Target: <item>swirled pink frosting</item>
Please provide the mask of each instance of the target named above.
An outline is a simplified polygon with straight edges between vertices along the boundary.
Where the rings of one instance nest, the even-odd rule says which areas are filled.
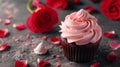
[[[93,16],[88,13],[88,12],[83,9],[79,10],[78,12],[74,12],[69,15],[68,14],[65,18],[65,21],[63,22],[61,22],[60,29],[61,27],[60,33],[61,31],[61,37],[63,38],[67,38],[67,42],[70,43],[74,42],[78,45],[84,45],[90,43],[94,43],[98,41],[101,37],[102,35],[102,31],[101,27],[97,24],[97,19]]]

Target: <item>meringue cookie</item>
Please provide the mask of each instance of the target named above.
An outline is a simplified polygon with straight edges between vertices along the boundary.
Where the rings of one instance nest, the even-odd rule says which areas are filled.
[[[47,49],[45,47],[43,43],[43,40],[42,42],[38,44],[38,46],[34,49],[34,53],[37,54],[43,54],[47,53]]]

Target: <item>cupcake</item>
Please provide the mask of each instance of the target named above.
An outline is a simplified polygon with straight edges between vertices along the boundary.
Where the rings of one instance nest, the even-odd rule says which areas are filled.
[[[78,12],[74,12],[69,15],[68,15],[65,17],[65,21],[61,22],[60,29],[61,27],[60,33],[61,31],[61,44],[63,48],[64,56],[71,61],[80,62],[86,62],[91,60],[94,59],[94,58],[96,55],[98,48],[99,47],[102,35],[102,31],[101,27],[97,24],[97,19],[93,16],[83,9],[79,10]]]

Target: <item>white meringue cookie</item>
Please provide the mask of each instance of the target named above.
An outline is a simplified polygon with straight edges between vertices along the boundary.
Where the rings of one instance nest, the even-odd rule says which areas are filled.
[[[43,40],[42,42],[38,44],[38,46],[34,49],[34,53],[37,54],[43,54],[47,53],[47,49],[45,47],[43,43]]]

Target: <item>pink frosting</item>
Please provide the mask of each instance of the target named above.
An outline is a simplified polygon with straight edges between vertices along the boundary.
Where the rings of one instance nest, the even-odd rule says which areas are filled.
[[[83,45],[87,44],[91,42],[92,43],[94,43],[100,39],[102,35],[102,31],[101,27],[97,24],[97,19],[91,15],[86,11],[83,9],[79,10],[78,12],[74,12],[69,15],[68,14],[65,18],[65,21],[63,22],[61,22],[60,28],[61,28],[60,32],[62,32],[61,35],[62,38],[67,38],[68,43],[70,43],[74,42],[78,45]]]

